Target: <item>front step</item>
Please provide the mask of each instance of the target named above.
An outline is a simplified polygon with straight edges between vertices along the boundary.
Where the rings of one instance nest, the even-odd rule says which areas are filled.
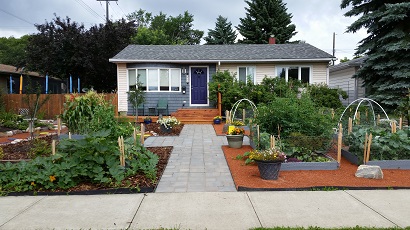
[[[213,119],[214,117],[219,115],[219,113],[218,109],[208,109],[210,108],[202,109],[195,109],[186,108],[182,109],[178,109],[175,113],[170,114],[174,116],[183,123],[186,124],[211,124],[213,123]]]

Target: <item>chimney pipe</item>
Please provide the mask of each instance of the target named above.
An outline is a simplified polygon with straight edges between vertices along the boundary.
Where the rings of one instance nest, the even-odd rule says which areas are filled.
[[[275,35],[270,35],[269,40],[269,44],[276,44],[276,40]]]

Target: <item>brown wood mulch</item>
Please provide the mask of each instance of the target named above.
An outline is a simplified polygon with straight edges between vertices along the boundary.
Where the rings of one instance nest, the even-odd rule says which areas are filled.
[[[317,170],[309,171],[305,170],[295,171],[281,171],[278,180],[269,181],[261,179],[257,166],[255,164],[249,165],[245,165],[245,161],[236,159],[237,155],[242,155],[253,148],[249,146],[244,146],[239,149],[234,149],[224,145],[222,148],[237,189],[250,190],[284,190],[318,188],[323,187],[344,189],[342,188],[351,189],[394,188],[410,188],[410,170],[397,170],[383,169],[384,178],[379,180],[375,179],[360,178],[354,177],[358,166],[353,164],[342,158],[340,168],[336,170]],[[215,132],[222,135],[222,129],[223,125],[214,125]]]

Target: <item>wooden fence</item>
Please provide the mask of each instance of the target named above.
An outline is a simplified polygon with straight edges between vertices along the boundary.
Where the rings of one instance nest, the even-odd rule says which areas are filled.
[[[41,94],[40,97],[40,101],[43,100],[46,96],[50,96],[48,100],[39,110],[37,114],[44,117],[44,119],[55,119],[57,115],[63,114],[65,100],[66,102],[65,96],[70,94]],[[22,94],[5,94],[3,98],[6,111],[16,113],[18,114],[20,110],[28,108],[27,104],[24,99],[28,95]],[[116,116],[118,113],[118,109],[117,104],[118,98],[117,94],[104,94],[105,100],[110,101],[114,106],[114,110]]]

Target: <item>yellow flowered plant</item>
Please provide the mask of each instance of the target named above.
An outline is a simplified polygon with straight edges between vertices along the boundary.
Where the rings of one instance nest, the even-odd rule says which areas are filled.
[[[235,127],[235,128],[231,130],[226,133],[228,135],[241,135],[242,133],[242,136],[245,132],[245,130],[243,128],[239,127]]]
[[[215,120],[222,120],[222,117],[220,116],[216,116],[212,119]]]
[[[50,181],[52,182],[56,180],[55,176],[49,176]]]
[[[272,148],[264,150],[253,150],[249,152],[249,156],[248,156],[250,160],[262,161],[277,162],[282,162],[286,160],[286,154],[276,147]]]

